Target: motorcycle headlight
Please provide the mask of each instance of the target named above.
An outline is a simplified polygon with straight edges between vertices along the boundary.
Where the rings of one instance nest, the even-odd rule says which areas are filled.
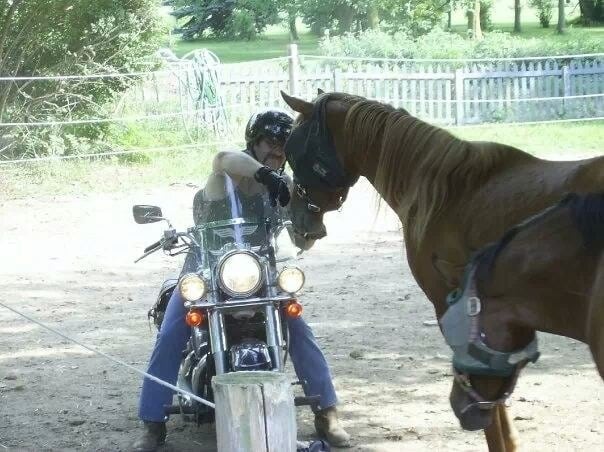
[[[228,294],[232,296],[247,296],[252,294],[258,290],[261,284],[261,267],[257,258],[252,254],[245,252],[236,252],[224,258],[219,267],[219,282],[222,289]]]
[[[199,275],[192,273],[184,275],[179,282],[179,288],[181,293],[183,297],[186,301],[192,302],[196,301],[200,299],[205,295],[207,291],[207,287],[205,282]]]
[[[305,281],[305,276],[303,272],[300,268],[293,266],[285,267],[279,274],[277,282],[279,287],[284,291],[290,293],[295,293],[299,291],[303,286]]]

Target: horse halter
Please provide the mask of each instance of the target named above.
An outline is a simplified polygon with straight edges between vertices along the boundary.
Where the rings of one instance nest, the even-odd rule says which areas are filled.
[[[482,309],[482,304],[477,291],[475,276],[477,262],[472,260],[465,273],[461,290],[457,289],[448,295],[447,299],[448,309],[439,321],[444,336],[447,343],[453,350],[453,371],[455,380],[461,387],[475,402],[465,407],[462,413],[477,404],[481,409],[490,409],[497,404],[502,403],[507,399],[514,389],[519,373],[528,362],[536,362],[539,356],[536,335],[531,342],[521,349],[511,352],[500,352],[489,347],[484,341],[485,335],[481,330],[480,321],[480,313]],[[470,379],[470,375],[498,377],[511,377],[510,381],[499,399],[492,401],[485,400],[472,386]]]
[[[322,207],[311,199],[306,190],[303,186],[296,182],[295,183],[295,193],[300,199],[306,203],[306,207],[308,211],[314,213],[318,213],[328,211],[325,207]],[[337,210],[340,210],[345,200],[346,196],[341,196],[338,200]]]

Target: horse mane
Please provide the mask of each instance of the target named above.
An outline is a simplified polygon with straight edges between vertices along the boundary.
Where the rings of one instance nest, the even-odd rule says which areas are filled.
[[[476,276],[478,281],[484,282],[491,276],[498,256],[509,244],[519,232],[538,223],[550,214],[561,209],[568,209],[570,216],[582,239],[585,250],[590,254],[599,255],[604,249],[604,192],[598,193],[580,194],[572,193],[565,196],[562,200],[509,229],[499,240],[488,245],[481,249],[472,259],[476,266]]]
[[[374,182],[376,190],[393,205],[411,239],[418,243],[423,237],[429,222],[437,216],[447,204],[455,201],[479,184],[503,158],[505,148],[487,149],[456,137],[448,131],[418,119],[405,110],[355,96],[338,93],[329,93],[330,100],[338,100],[349,105],[344,124],[348,150],[358,157],[358,167],[364,167],[370,158],[379,158]]]

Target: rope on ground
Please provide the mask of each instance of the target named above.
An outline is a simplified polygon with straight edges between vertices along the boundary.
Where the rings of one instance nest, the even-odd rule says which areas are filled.
[[[60,332],[25,314],[15,309],[0,302],[0,306],[47,330],[59,336],[64,339],[76,344],[85,349],[95,354],[103,357],[110,361],[127,368],[159,384],[188,397],[211,408],[215,408],[215,404],[198,396],[188,392],[137,368],[92,347],[86,345]]]

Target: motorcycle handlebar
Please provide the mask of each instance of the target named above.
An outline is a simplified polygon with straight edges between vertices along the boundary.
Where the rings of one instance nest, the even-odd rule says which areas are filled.
[[[161,240],[158,240],[158,241],[150,245],[144,249],[144,253],[146,253],[160,246],[161,244]]]

